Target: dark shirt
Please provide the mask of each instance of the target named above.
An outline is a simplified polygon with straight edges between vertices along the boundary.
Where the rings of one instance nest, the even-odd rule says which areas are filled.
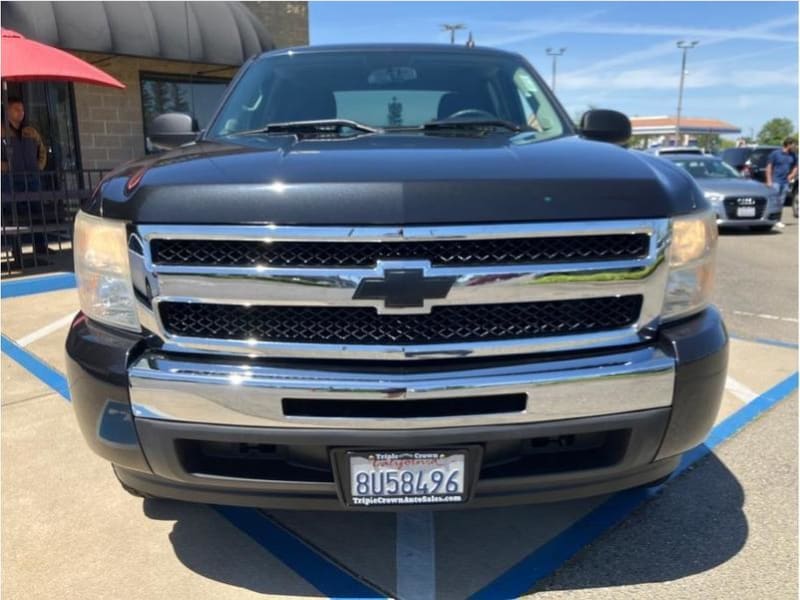
[[[791,152],[786,152],[782,149],[776,149],[768,156],[768,164],[772,166],[772,182],[784,185],[788,184],[788,175],[797,163],[797,158],[795,154]]]
[[[7,147],[10,143],[11,154],[10,169],[11,173],[36,173],[44,168],[47,160],[47,151],[38,132],[33,127],[27,126],[17,129],[12,126],[10,128],[10,136],[3,125],[2,138],[2,169],[4,173],[9,170],[8,165]]]

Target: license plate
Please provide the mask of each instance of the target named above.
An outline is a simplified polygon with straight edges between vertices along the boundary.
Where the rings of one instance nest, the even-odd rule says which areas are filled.
[[[380,451],[361,453],[351,452],[346,455],[349,462],[351,503],[356,506],[393,506],[464,502],[466,498],[465,490],[467,455],[466,450],[442,450],[416,451]]]
[[[737,217],[744,218],[749,218],[747,217],[754,218],[756,215],[756,207],[749,206],[747,207],[737,207]]]

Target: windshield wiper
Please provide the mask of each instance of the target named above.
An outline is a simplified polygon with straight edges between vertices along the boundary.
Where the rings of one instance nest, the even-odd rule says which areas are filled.
[[[323,135],[327,134],[342,135],[345,130],[351,130],[364,133],[379,133],[381,130],[369,126],[352,120],[342,119],[325,119],[323,120],[314,120],[271,123],[261,128],[237,132],[232,132],[228,135],[251,135],[264,134],[268,135],[279,134],[296,134]]]
[[[423,124],[422,129],[427,130],[458,129],[472,129],[503,128],[517,132],[522,130],[522,127],[511,121],[497,118],[495,119],[477,119],[455,120],[442,119],[429,121]]]

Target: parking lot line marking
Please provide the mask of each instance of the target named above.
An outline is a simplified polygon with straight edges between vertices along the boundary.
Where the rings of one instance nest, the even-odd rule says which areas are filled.
[[[634,510],[659,493],[661,487],[654,489],[639,488],[623,491],[613,495],[610,499],[541,546],[472,596],[471,600],[490,600],[498,598],[515,598],[526,594],[543,578],[549,576],[585,546],[623,520]],[[704,443],[685,453],[680,465],[670,477],[670,481],[679,476],[690,467],[710,453],[720,444],[796,390],[798,386],[798,372],[795,372],[741,408],[714,427]]]
[[[61,395],[64,398],[69,401],[70,397],[67,381],[63,374],[59,372],[32,353],[20,346],[4,334],[2,334],[0,344],[0,350],[32,374]]]
[[[75,317],[75,313],[73,312],[21,338],[16,341],[20,347],[24,347],[38,340],[47,336],[52,333],[69,325]]]
[[[397,512],[396,517],[396,584],[397,596],[402,600],[436,600],[435,534],[434,514],[430,511],[423,512]]]
[[[731,338],[737,340],[746,341],[786,348],[793,349],[798,349],[798,344],[796,343],[770,339],[766,338],[754,338],[737,335],[730,335]]]
[[[340,599],[349,598],[385,598],[385,596],[372,589],[369,585],[346,572],[265,515],[256,509],[230,506],[211,505],[216,511],[317,589],[328,597]]]
[[[211,506],[243,532],[252,538],[321,592],[333,598],[386,598],[318,553],[291,533],[281,528],[255,509],[227,506]],[[63,397],[66,401],[71,401],[68,385],[64,375],[3,334],[0,338],[0,350],[25,369]]]
[[[733,310],[732,313],[737,315],[751,317],[755,317],[770,320],[778,320],[786,322],[798,323],[798,319],[791,317],[783,317],[775,315],[758,313],[754,313],[745,311]]]
[[[745,403],[752,401],[758,396],[758,394],[740,382],[729,376],[726,376],[725,389]]]
[[[39,276],[10,281],[3,281],[0,285],[0,297],[4,299],[72,288],[76,287],[76,280],[73,272]]]

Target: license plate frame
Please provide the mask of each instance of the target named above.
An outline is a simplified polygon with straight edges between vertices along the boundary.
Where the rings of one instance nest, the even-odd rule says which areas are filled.
[[[756,206],[737,206],[736,210],[736,214],[737,218],[756,218]]]
[[[462,506],[472,498],[480,470],[482,455],[482,446],[447,446],[445,447],[427,447],[410,449],[386,448],[336,448],[331,450],[331,460],[337,485],[337,492],[343,504],[349,508],[364,510],[376,510],[423,509],[438,506]],[[365,457],[371,455],[392,453],[396,454],[417,453],[440,453],[448,456],[462,455],[464,468],[463,481],[463,490],[460,501],[423,501],[417,495],[403,496],[411,500],[397,501],[379,501],[367,503],[357,499],[352,492],[352,480],[351,457]]]

